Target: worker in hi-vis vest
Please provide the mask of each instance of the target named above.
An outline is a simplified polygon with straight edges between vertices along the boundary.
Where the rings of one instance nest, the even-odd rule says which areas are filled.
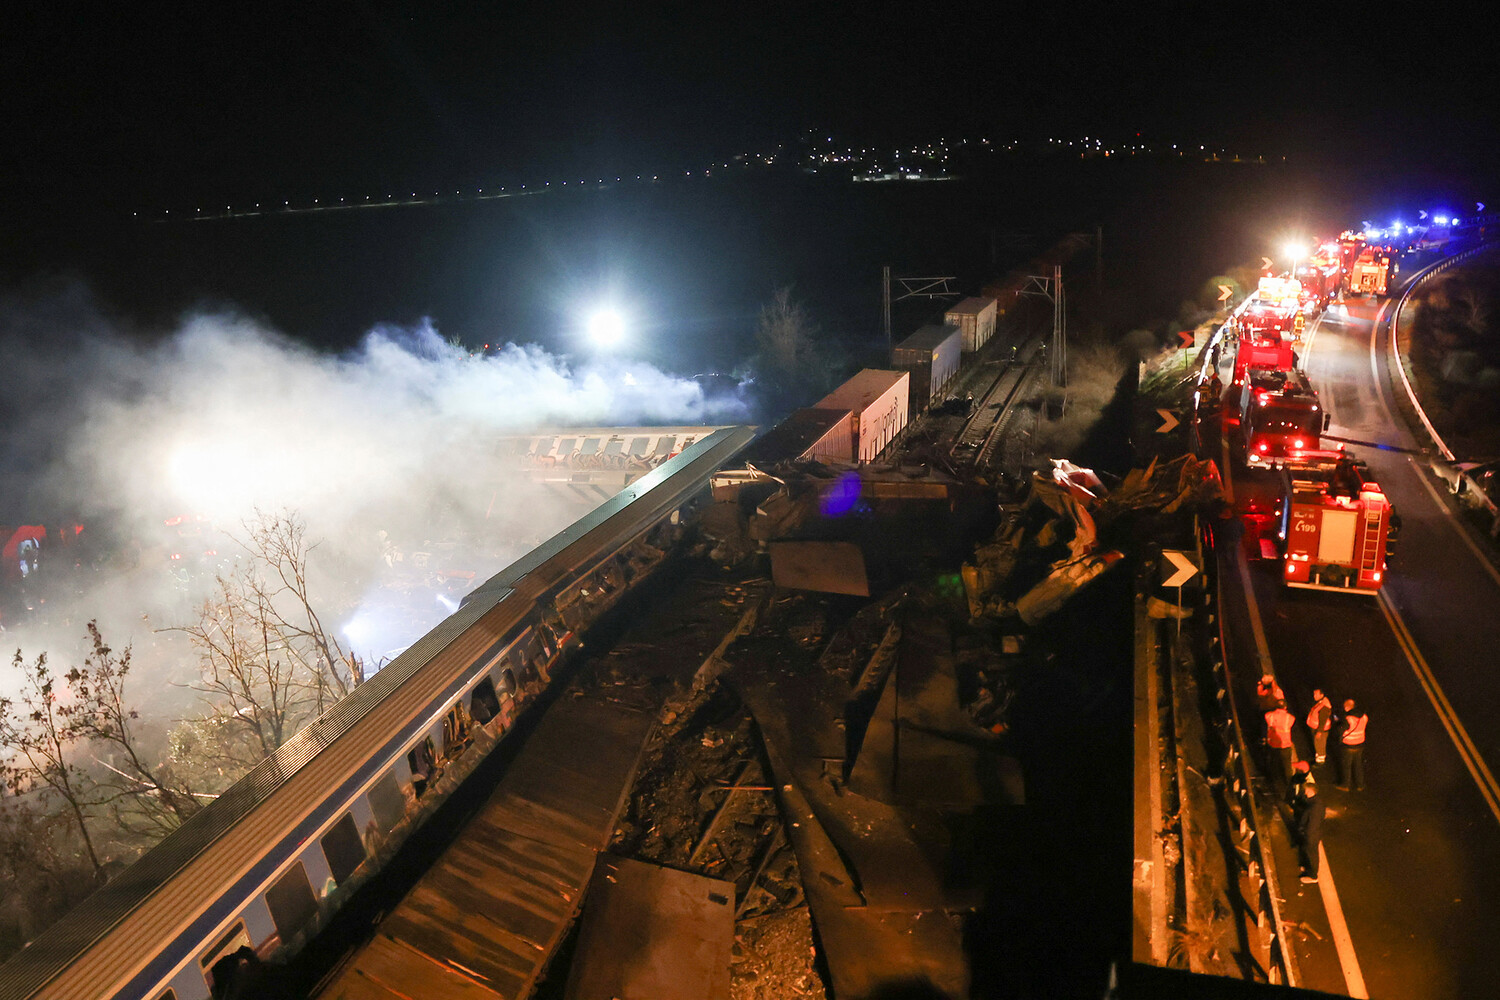
[[[1339,734],[1341,752],[1339,774],[1339,784],[1340,788],[1352,786],[1354,790],[1363,790],[1365,777],[1363,757],[1368,719],[1367,715],[1358,708],[1354,699],[1345,699],[1344,712],[1340,721]]]

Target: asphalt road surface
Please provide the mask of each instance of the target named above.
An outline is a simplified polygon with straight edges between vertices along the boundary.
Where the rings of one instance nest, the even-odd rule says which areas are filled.
[[[1329,806],[1323,839],[1328,865],[1319,885],[1302,885],[1285,834],[1279,835],[1278,871],[1303,987],[1373,997],[1450,998],[1497,995],[1500,978],[1500,793],[1488,765],[1500,756],[1500,575],[1458,517],[1395,409],[1388,349],[1388,320],[1396,302],[1358,299],[1332,307],[1314,327],[1302,361],[1333,419],[1329,434],[1343,439],[1369,466],[1404,522],[1383,592],[1379,598],[1283,588],[1275,561],[1249,560],[1225,576],[1239,592],[1248,580],[1252,599],[1238,625],[1236,691],[1254,718],[1253,684],[1267,655],[1296,717],[1305,717],[1314,685],[1328,691],[1338,709],[1344,697],[1355,697],[1370,717],[1364,792],[1336,788],[1335,749],[1314,774]],[[1238,505],[1273,491],[1267,477],[1227,462]],[[1299,757],[1312,757],[1306,730],[1298,724]]]

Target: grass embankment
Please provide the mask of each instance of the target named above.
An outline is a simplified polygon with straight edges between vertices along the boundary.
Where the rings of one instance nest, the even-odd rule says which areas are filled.
[[[1414,389],[1431,423],[1460,459],[1500,457],[1500,254],[1488,253],[1427,281],[1407,304],[1400,327],[1402,348]]]

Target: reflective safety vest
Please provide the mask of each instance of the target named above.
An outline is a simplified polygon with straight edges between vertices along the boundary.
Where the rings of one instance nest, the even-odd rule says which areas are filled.
[[[1331,727],[1332,708],[1330,700],[1325,696],[1313,705],[1306,719],[1306,726],[1315,732],[1322,731],[1328,731]]]
[[[1362,745],[1365,740],[1365,734],[1367,722],[1367,716],[1363,714],[1345,716],[1346,728],[1341,737],[1342,743],[1347,746],[1353,746]]]
[[[1271,747],[1277,749],[1284,749],[1293,746],[1292,729],[1294,722],[1294,716],[1288,711],[1284,709],[1276,709],[1266,713],[1265,717],[1268,729],[1268,742]]]

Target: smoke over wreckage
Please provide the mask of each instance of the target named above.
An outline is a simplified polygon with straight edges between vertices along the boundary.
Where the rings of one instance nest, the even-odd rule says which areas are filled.
[[[299,345],[254,320],[229,312],[193,314],[170,336],[150,344],[129,340],[93,314],[57,329],[55,310],[6,319],[5,354],[22,378],[7,412],[3,457],[8,472],[0,523],[43,523],[77,538],[43,551],[39,570],[7,583],[0,619],[10,646],[60,657],[77,649],[85,622],[95,618],[112,644],[136,644],[138,666],[152,670],[150,648],[170,642],[156,630],[182,624],[216,587],[216,578],[243,568],[252,526],[268,515],[293,514],[306,531],[308,586],[326,622],[369,662],[391,654],[447,614],[466,590],[578,517],[583,509],[498,461],[496,441],[542,427],[695,424],[743,418],[744,403],[648,365],[619,359],[577,366],[536,346],[511,344],[481,355],[444,340],[432,324],[376,327],[354,350],[333,356]]]

